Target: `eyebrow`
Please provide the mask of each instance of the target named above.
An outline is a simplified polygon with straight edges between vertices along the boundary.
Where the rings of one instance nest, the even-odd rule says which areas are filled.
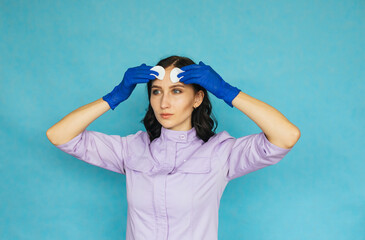
[[[184,85],[178,84],[177,85],[173,85],[168,88],[180,87],[183,87],[184,89]],[[152,88],[161,88],[161,87],[156,85],[152,85],[151,89]]]

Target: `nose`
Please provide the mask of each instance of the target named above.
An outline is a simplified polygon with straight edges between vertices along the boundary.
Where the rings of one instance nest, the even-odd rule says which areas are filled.
[[[162,109],[170,107],[170,99],[169,94],[163,94],[162,98],[161,99],[161,107]]]

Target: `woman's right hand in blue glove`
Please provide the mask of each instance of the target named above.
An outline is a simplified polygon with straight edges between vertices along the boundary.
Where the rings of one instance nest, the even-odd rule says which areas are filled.
[[[158,76],[158,72],[151,70],[152,66],[148,66],[144,63],[141,65],[136,67],[130,68],[125,72],[122,82],[118,85],[107,95],[103,96],[103,100],[107,102],[113,111],[119,104],[127,99],[131,94],[135,88],[138,83],[146,83],[157,78],[151,74]]]

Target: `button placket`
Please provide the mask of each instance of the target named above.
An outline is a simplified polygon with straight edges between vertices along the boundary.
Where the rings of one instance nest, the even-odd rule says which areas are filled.
[[[168,142],[167,147],[167,149],[164,162],[164,169],[168,171],[170,171],[174,168],[176,164],[175,165],[176,159],[176,143],[174,142]]]
[[[165,175],[161,175],[156,177],[155,188],[154,196],[155,200],[155,206],[157,217],[156,215],[157,231],[157,239],[167,239],[168,231],[167,211],[166,206],[166,177]]]
[[[166,188],[167,174],[172,171],[175,166],[176,156],[176,142],[172,142],[168,141],[166,147],[166,154],[163,163],[163,168],[160,176],[156,176],[154,193],[155,199],[155,206],[157,217],[156,215],[157,225],[157,239],[161,239],[165,240],[167,239],[169,226],[168,225],[168,215],[166,203]]]

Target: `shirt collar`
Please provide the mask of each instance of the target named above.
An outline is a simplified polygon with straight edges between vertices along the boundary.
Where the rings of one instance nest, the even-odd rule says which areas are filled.
[[[168,140],[176,142],[190,142],[198,138],[196,134],[196,130],[195,127],[193,127],[189,130],[185,131],[178,131],[165,128],[162,125],[161,127],[161,138],[164,140]]]

